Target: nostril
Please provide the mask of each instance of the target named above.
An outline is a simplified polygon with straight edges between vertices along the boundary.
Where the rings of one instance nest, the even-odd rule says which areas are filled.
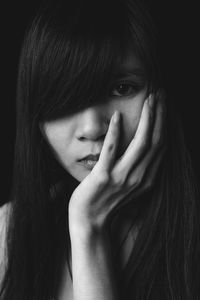
[[[87,139],[84,137],[78,137],[78,140],[83,141]]]
[[[96,141],[104,141],[105,137],[105,134],[104,134],[100,136],[99,136],[96,138],[89,138],[82,136],[77,137],[78,140],[81,141],[91,140]]]

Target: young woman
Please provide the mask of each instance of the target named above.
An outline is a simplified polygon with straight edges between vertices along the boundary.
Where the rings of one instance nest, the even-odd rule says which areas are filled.
[[[179,299],[200,299],[199,278],[199,230],[199,203],[198,192],[183,134],[178,109],[169,90],[165,94],[158,61],[156,34],[151,18],[143,6],[134,0],[111,1],[60,1],[51,2],[41,8],[27,29],[20,57],[17,91],[17,125],[12,189],[9,201],[0,210],[1,242],[0,252],[1,282],[0,298],[4,300],[64,300]]]

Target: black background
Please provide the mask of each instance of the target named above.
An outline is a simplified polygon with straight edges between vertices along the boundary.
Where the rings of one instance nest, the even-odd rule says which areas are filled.
[[[164,59],[167,75],[170,79],[170,84],[180,109],[187,144],[190,151],[195,172],[199,182],[200,176],[200,160],[199,156],[200,150],[199,140],[200,136],[199,132],[200,116],[199,103],[200,99],[198,89],[200,85],[199,80],[199,69],[197,66],[197,62],[199,54],[197,49],[199,37],[199,32],[197,24],[198,17],[197,16],[198,12],[197,5],[191,2],[189,4],[182,1],[171,0],[165,1],[153,0],[149,1],[145,0],[151,12],[159,29],[161,40],[162,49],[164,50]],[[1,182],[2,195],[0,202],[3,203],[7,201],[10,188],[13,164],[15,133],[15,105],[17,74],[18,62],[21,44],[26,27],[30,18],[36,11],[41,1],[28,1],[24,2],[16,1],[1,5],[1,18],[2,22],[1,27],[2,32],[1,37],[1,50],[3,50],[1,57],[2,88],[1,93],[1,151],[2,149],[1,160],[2,171]]]

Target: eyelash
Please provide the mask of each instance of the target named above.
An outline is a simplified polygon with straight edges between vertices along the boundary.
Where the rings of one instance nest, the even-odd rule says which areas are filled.
[[[110,95],[113,96],[119,97],[128,96],[135,93],[139,91],[141,87],[140,86],[140,85],[132,83],[134,82],[125,81],[121,81],[117,83],[116,83],[111,90],[111,91]],[[131,87],[133,91],[120,95],[115,95],[113,94],[113,90],[115,90],[117,86],[118,87],[120,86],[129,86],[129,88]],[[118,94],[120,94],[119,92]]]

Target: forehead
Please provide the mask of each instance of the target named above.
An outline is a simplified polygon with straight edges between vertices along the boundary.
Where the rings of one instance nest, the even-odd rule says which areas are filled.
[[[133,48],[133,47],[128,46],[123,52],[123,53],[118,59],[115,66],[114,67],[113,73],[116,74],[123,75],[127,73],[133,73],[137,75],[144,75],[145,72],[144,67],[144,66],[139,58],[136,54]]]

